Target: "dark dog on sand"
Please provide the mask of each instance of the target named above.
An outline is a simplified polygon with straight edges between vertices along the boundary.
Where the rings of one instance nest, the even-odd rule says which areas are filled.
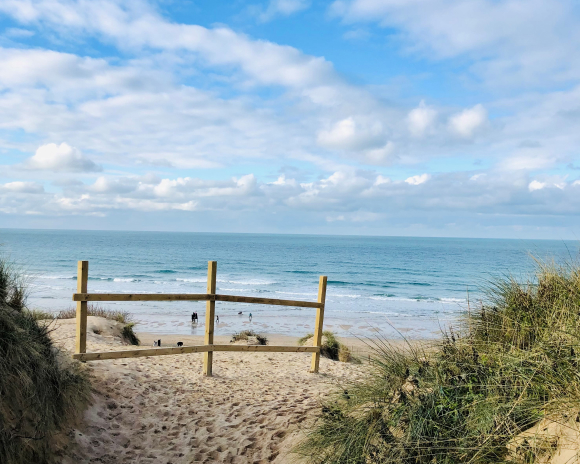
[[[177,342],[177,346],[180,347],[184,346],[183,345],[183,342]]]

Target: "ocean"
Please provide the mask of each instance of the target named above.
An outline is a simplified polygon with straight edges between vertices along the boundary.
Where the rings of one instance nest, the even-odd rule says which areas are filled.
[[[29,307],[57,312],[74,306],[71,295],[76,291],[76,268],[78,260],[89,260],[89,292],[126,293],[206,293],[207,260],[217,260],[217,293],[287,299],[316,301],[319,275],[328,275],[325,328],[344,336],[368,337],[379,333],[385,337],[432,338],[443,328],[452,325],[467,308],[467,297],[472,305],[477,305],[485,296],[485,289],[491,280],[509,275],[522,280],[533,274],[536,259],[561,262],[575,260],[578,254],[578,242],[568,241],[442,238],[282,235],[96,231],[34,230],[0,229],[1,252],[18,265],[29,283]],[[248,328],[260,332],[300,336],[314,329],[315,309],[217,302],[216,313],[221,318],[215,333],[227,335]],[[135,330],[163,334],[204,334],[205,302],[108,302],[105,307],[130,311],[138,324]],[[200,323],[193,327],[190,322],[193,310],[199,313]],[[252,323],[247,317],[252,312]]]

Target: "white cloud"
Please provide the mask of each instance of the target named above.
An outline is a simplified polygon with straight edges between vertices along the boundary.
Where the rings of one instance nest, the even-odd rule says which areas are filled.
[[[318,143],[322,146],[328,148],[344,150],[351,150],[355,151],[368,149],[384,143],[384,133],[382,125],[377,121],[369,121],[365,124],[359,124],[352,116],[335,123],[330,130],[319,131],[317,139]],[[383,148],[387,148],[387,151],[392,149],[388,146]],[[378,152],[376,156],[383,157]]]
[[[59,172],[93,172],[103,170],[89,159],[83,156],[79,150],[63,142],[59,145],[51,143],[40,146],[32,157],[28,159],[25,165],[28,169],[39,170],[47,170]]]
[[[580,45],[580,32],[577,26],[578,14],[575,0],[564,0],[556,2],[549,0],[508,0],[499,2],[494,0],[463,0],[459,1],[439,0],[339,0],[334,2],[330,10],[332,14],[340,17],[347,23],[374,22],[385,28],[398,30],[400,34],[392,34],[389,30],[389,37],[395,37],[407,46],[408,51],[426,56],[430,59],[443,59],[471,57],[477,60],[471,71],[485,78],[488,86],[508,85],[520,87],[527,85],[544,85],[580,76],[580,60],[576,58],[576,51]]]
[[[423,173],[425,174],[417,175],[413,176],[406,179],[405,182],[411,185],[418,185],[422,184],[426,182],[431,178],[431,174]]]
[[[310,0],[270,0],[265,10],[259,13],[258,18],[260,21],[265,22],[269,21],[278,16],[288,16],[307,9],[310,5]]]
[[[568,185],[565,180],[556,176],[550,176],[552,177],[543,182],[536,180],[531,181],[528,186],[529,191],[532,192],[537,190],[541,190],[547,188],[556,188],[560,190],[564,190]]]
[[[437,111],[434,109],[427,106],[423,100],[422,100],[417,108],[414,109],[409,112],[407,119],[409,130],[412,135],[416,137],[420,137],[424,135],[432,128],[437,116]]]
[[[32,31],[27,29],[17,28],[9,28],[4,31],[4,35],[7,37],[14,38],[26,38],[34,36],[36,34]]]
[[[512,171],[520,170],[525,171],[535,171],[553,167],[559,158],[543,148],[539,147],[537,148],[524,148],[516,150],[512,155],[507,157],[498,164],[498,167],[503,170]]]
[[[530,191],[530,192],[538,190],[540,190],[546,187],[546,183],[544,182],[540,182],[536,180],[534,180],[529,184],[528,188]]]
[[[44,187],[38,183],[32,182],[19,181],[15,181],[0,185],[0,186],[4,191],[16,193],[37,194],[44,193]]]
[[[450,129],[460,136],[466,138],[472,137],[476,131],[482,127],[487,121],[487,112],[480,103],[472,108],[464,110],[461,112],[450,117],[449,122]]]
[[[365,157],[366,161],[370,164],[377,165],[383,165],[392,163],[395,158],[396,160],[395,151],[395,146],[393,142],[389,141],[382,147],[374,149],[371,149],[365,152]]]
[[[268,85],[280,85],[295,88],[311,87],[339,80],[331,64],[324,59],[303,54],[295,48],[276,44],[265,40],[253,40],[224,26],[209,29],[198,25],[172,23],[157,14],[152,6],[145,2],[137,0],[126,3],[115,3],[105,0],[62,2],[50,0],[40,0],[33,3],[5,2],[0,4],[0,10],[27,24],[38,22],[48,23],[59,31],[80,30],[105,36],[109,40],[113,40],[120,48],[150,48],[169,51],[187,51],[198,53],[206,63],[212,66],[237,66],[255,82]],[[288,11],[293,6],[282,2],[280,6]]]

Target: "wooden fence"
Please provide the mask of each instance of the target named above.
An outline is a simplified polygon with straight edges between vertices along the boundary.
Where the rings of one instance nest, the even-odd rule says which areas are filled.
[[[88,261],[78,261],[77,293],[73,294],[73,301],[77,301],[76,318],[76,352],[73,357],[84,362],[98,360],[204,352],[204,364],[203,371],[205,376],[212,376],[213,353],[217,351],[265,352],[313,352],[310,372],[317,373],[319,369],[320,351],[322,336],[327,280],[327,276],[320,276],[317,302],[263,298],[216,294],[217,261],[208,261],[207,293],[199,294],[118,294],[88,293]],[[86,352],[87,326],[87,302],[101,302],[102,301],[206,301],[206,327],[204,341],[204,345],[166,348],[142,349],[104,352]],[[317,308],[315,327],[313,341],[313,346],[262,346],[222,345],[214,344],[214,333],[215,305],[216,301],[301,307]]]

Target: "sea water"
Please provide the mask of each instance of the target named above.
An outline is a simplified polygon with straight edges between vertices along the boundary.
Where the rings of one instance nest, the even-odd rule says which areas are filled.
[[[206,293],[208,259],[217,261],[217,293],[273,298],[316,301],[319,275],[328,275],[325,327],[341,335],[366,337],[379,333],[386,337],[401,335],[412,338],[429,338],[456,321],[467,309],[468,298],[471,306],[479,305],[491,280],[509,275],[524,280],[533,273],[536,260],[575,261],[579,243],[567,241],[386,237],[141,232],[33,230],[0,229],[0,239],[3,254],[16,262],[27,277],[30,292],[28,306],[54,312],[73,307],[72,295],[76,290],[77,260],[89,260],[89,292],[124,293]],[[216,314],[221,318],[215,333],[227,335],[242,329],[252,329],[258,332],[300,335],[313,331],[316,309],[216,302]],[[205,302],[106,302],[104,307],[129,311],[138,323],[136,330],[155,333],[204,334]],[[199,324],[191,326],[191,314],[195,310],[199,315]]]

